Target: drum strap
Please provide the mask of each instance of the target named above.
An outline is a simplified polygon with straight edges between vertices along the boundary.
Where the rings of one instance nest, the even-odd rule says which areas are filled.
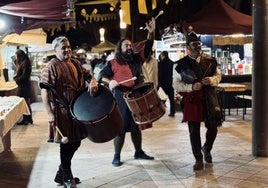
[[[69,107],[60,97],[53,86],[51,84],[44,82],[40,82],[39,84],[40,88],[42,88],[50,90],[53,96],[55,97],[57,103],[58,102],[60,104],[60,108],[61,107],[65,108],[69,113]]]

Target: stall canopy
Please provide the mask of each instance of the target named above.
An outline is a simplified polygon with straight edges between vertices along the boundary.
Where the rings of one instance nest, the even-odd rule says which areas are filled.
[[[44,45],[46,44],[47,34],[42,30],[44,29],[40,28],[38,29],[28,30],[24,31],[20,34],[14,33],[8,35],[3,38],[2,42],[6,43],[23,44],[31,44],[40,45]]]
[[[239,33],[248,34],[252,34],[252,16],[247,15],[240,12],[234,9],[222,0],[211,0],[207,5],[194,15],[191,17],[183,24],[185,28],[189,26],[193,26],[194,31],[200,34],[230,34]]]
[[[44,45],[28,45],[28,49],[29,53],[43,53],[50,52],[54,52],[54,50],[51,43],[47,43]]]
[[[4,17],[7,20],[12,20],[9,24],[9,33],[13,32],[20,33],[25,30],[40,28],[40,27],[45,28],[49,27],[52,25],[62,25],[63,23],[67,23],[72,21],[72,13],[74,9],[74,0],[48,0],[44,1],[36,0],[28,0],[23,2],[11,3],[0,7],[0,17]]]
[[[116,46],[116,45],[106,40],[99,43],[99,44],[93,47],[92,46],[91,52],[94,53],[98,53],[102,52],[115,50]]]

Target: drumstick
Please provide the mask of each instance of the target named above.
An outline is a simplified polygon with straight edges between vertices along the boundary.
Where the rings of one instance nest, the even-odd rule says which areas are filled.
[[[124,80],[120,82],[117,83],[120,84],[134,80],[136,80],[138,78],[135,76],[129,79],[125,80]]]
[[[60,135],[62,137],[61,142],[64,144],[68,143],[69,139],[68,141],[68,137],[64,137],[62,133],[58,127],[59,126],[55,126],[57,131]]]

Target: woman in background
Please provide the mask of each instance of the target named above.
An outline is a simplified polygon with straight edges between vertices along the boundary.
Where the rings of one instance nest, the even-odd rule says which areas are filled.
[[[17,95],[24,98],[26,102],[30,112],[30,115],[23,115],[23,120],[20,122],[16,124],[20,125],[24,125],[33,124],[32,115],[32,111],[30,106],[31,102],[31,81],[30,79],[32,68],[31,62],[28,56],[23,50],[19,49],[15,52],[16,76],[15,74],[14,78],[13,78],[18,86],[18,91]]]

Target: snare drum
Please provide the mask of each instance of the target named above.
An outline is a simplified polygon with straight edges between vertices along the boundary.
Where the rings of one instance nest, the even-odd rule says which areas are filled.
[[[88,138],[92,141],[97,143],[101,143],[109,141],[118,135],[122,129],[123,123],[123,119],[117,105],[113,95],[107,87],[99,85],[98,93],[94,96],[90,96],[89,92],[85,89],[77,93],[75,97],[72,100],[70,106],[70,111],[74,119],[78,121],[86,127],[88,134]]]
[[[132,91],[125,93],[124,98],[128,106],[132,113],[134,120],[137,124],[144,124],[151,123],[157,120],[162,117],[165,113],[165,110],[161,103],[161,100],[158,95],[156,90],[154,88],[152,83],[145,83],[135,87]]]

